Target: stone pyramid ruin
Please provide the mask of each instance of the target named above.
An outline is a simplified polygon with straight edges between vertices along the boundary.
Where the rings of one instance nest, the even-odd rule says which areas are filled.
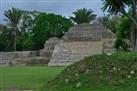
[[[95,22],[91,24],[86,24],[76,25],[69,29],[67,33],[66,33],[61,41],[55,45],[50,61],[48,65],[49,66],[68,66],[83,59],[84,57],[92,55],[105,53],[109,53],[114,51],[113,47],[115,38],[115,36],[112,32],[107,29],[101,24],[99,22]]]
[[[69,29],[67,33],[64,35],[62,39],[54,38],[50,38],[45,44],[44,49],[40,50],[32,51],[12,52],[0,52],[0,66],[13,66],[37,65],[45,65],[45,64],[49,66],[68,66],[74,63],[83,59],[84,57],[92,55],[105,53],[109,53],[114,51],[113,47],[115,39],[115,37],[113,33],[104,27],[98,22],[95,22],[91,24],[86,24],[76,25]]]

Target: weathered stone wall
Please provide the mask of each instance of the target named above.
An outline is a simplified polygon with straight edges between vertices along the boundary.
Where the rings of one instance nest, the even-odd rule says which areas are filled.
[[[49,61],[51,57],[53,51],[56,44],[60,42],[60,41],[62,41],[57,38],[51,38],[47,41],[46,42],[44,48],[44,49],[37,51],[30,51],[14,52],[0,52],[0,66],[19,66],[23,65],[21,66],[30,65],[43,65],[48,64]]]
[[[115,51],[114,47],[115,35],[107,29],[103,27],[100,23],[95,23],[91,24],[83,24],[74,26],[71,28],[69,30],[65,35],[63,38],[64,42],[61,42],[56,45],[54,50],[50,61],[48,65],[49,66],[67,66],[81,60],[85,57],[91,55],[106,53],[110,53]]]
[[[111,53],[115,51],[115,50],[114,46],[115,42],[116,39],[114,38],[110,38],[112,39],[106,39],[102,40],[103,44],[103,53]]]
[[[20,65],[26,65],[29,60],[33,57],[37,57],[38,56],[38,52],[36,51],[25,51],[21,52],[0,52],[0,66],[5,66]]]
[[[48,65],[49,66],[69,66],[69,65],[79,61],[83,59],[84,57],[92,55],[106,53],[110,53],[116,50],[113,48],[113,44],[114,44],[113,40],[103,40],[105,41],[101,41],[89,42],[90,41],[86,42],[68,42],[60,43],[56,45],[52,55],[51,60]]]
[[[96,42],[70,42],[60,43],[55,46],[55,49],[52,55],[51,61],[50,61],[48,65],[51,66],[67,66],[75,62],[79,61],[85,57],[86,56],[97,54],[101,54],[102,52],[102,42],[98,41]]]

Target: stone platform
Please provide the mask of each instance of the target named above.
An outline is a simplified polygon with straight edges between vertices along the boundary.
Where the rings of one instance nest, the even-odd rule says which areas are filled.
[[[105,28],[99,23],[94,23],[92,24],[86,24],[76,25],[69,29],[70,30],[66,33],[61,42],[57,43],[57,45],[55,47],[49,63],[48,66],[68,66],[83,59],[84,57],[93,55],[105,53],[109,53],[115,51],[113,47],[115,39],[115,35],[112,32]]]
[[[103,50],[102,45],[103,45],[102,42],[67,42],[63,43],[60,43],[56,45],[54,50],[52,56],[51,60],[48,65],[51,66],[67,66],[75,62],[79,61],[85,57],[86,56],[94,55],[95,54],[101,54],[102,52],[102,48]]]

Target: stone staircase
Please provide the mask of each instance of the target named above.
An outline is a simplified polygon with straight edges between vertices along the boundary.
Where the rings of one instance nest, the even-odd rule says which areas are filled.
[[[103,49],[103,45],[102,47],[103,43],[101,41],[97,41],[95,42],[68,42],[60,43],[56,45],[54,50],[50,61],[48,65],[49,66],[67,66],[76,62],[79,61],[85,57],[90,55],[101,54]]]
[[[51,38],[47,41],[46,42],[44,46],[44,49],[40,50],[40,55],[38,56],[45,58],[45,62],[49,63],[47,62],[49,62],[51,57],[56,44],[60,42],[60,40],[59,39],[55,37],[56,38]]]

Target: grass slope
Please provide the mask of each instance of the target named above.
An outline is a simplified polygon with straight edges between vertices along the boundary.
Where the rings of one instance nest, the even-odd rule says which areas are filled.
[[[8,91],[12,90],[12,91],[16,89],[35,89],[37,91],[42,85],[46,83],[50,80],[51,80],[59,74],[64,68],[62,67],[1,67],[0,70],[0,91],[2,90],[3,91]]]
[[[137,91],[137,53],[118,53],[110,56],[104,55],[98,55],[90,57],[88,57],[83,60],[79,62],[74,64],[71,66],[67,68],[55,79],[49,82],[48,85],[43,86],[42,91]]]

